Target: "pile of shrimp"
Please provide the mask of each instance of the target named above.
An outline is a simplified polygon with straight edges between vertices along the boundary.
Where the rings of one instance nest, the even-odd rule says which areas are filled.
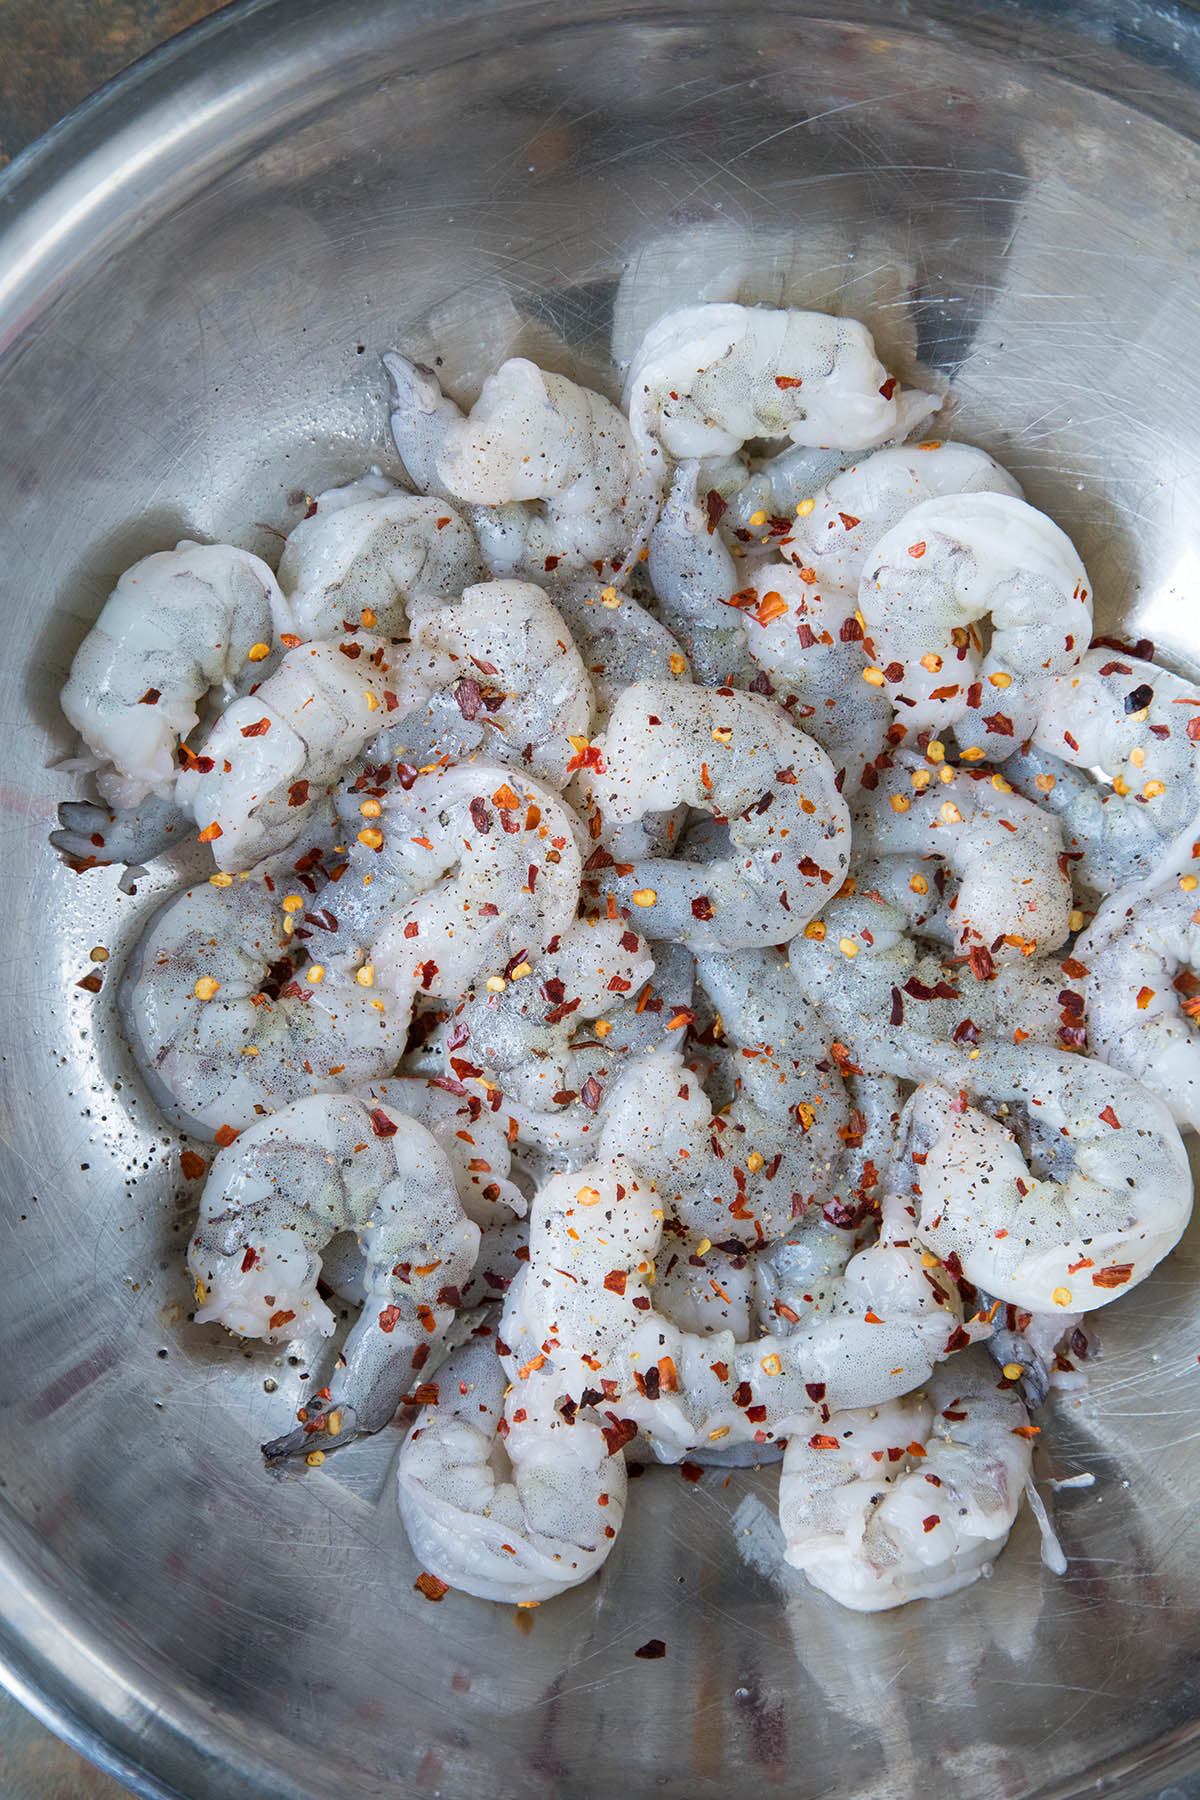
[[[1031,1484],[1037,1413],[1053,1389],[1081,1386],[1098,1341],[1089,1316],[1145,1280],[1187,1226],[1193,1194],[1181,1132],[1200,1125],[1200,690],[1144,657],[1093,640],[1091,580],[1072,542],[984,449],[931,435],[942,400],[889,374],[863,324],[819,313],[721,302],[682,307],[653,322],[627,364],[623,404],[517,356],[496,367],[465,411],[425,366],[387,354],[398,478],[374,471],[318,496],[287,536],[277,569],[237,546],[183,541],[125,572],[75,656],[61,701],[95,779],[92,797],[64,802],[52,841],[75,871],[172,855],[183,885],[153,909],[113,988],[127,1042],[162,1113],[204,1150],[205,1181],[187,1255],[199,1323],[324,1360],[325,1377],[263,1454],[309,1466],[401,1417],[394,1489],[425,1591],[534,1605],[596,1575],[618,1546],[631,1465],[780,1465],[779,1516],[787,1561],[842,1606],[873,1611],[950,1593],[991,1570]]]

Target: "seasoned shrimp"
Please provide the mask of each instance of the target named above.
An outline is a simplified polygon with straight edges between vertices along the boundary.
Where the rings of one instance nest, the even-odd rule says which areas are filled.
[[[414,661],[373,637],[357,634],[342,642],[305,643],[291,648],[254,693],[227,705],[197,753],[186,752],[175,795],[201,829],[202,841],[210,842],[219,869],[239,871],[282,851],[302,833],[327,789],[379,731],[387,692],[415,706],[427,690]]]
[[[369,1083],[356,1095],[372,1108],[382,1103],[418,1121],[431,1133],[449,1163],[464,1213],[485,1231],[502,1227],[527,1212],[527,1200],[511,1178],[512,1146],[507,1135],[507,1119],[491,1113],[480,1096],[458,1094],[422,1077],[394,1076]]]
[[[987,453],[967,444],[931,441],[877,450],[808,494],[801,502],[805,510],[791,521],[785,553],[798,568],[809,567],[820,584],[837,585],[856,594],[864,566],[873,547],[918,503],[938,497],[994,492],[1021,499],[1020,485]]]
[[[137,808],[150,794],[168,798],[176,780],[176,744],[197,725],[199,703],[211,689],[220,688],[227,699],[254,646],[270,647],[273,613],[281,596],[273,573],[257,556],[227,545],[203,545],[184,539],[174,549],[147,556],[123,574],[75,656],[60,700],[65,715],[87,744],[108,765],[96,779],[102,798],[115,808]]]
[[[880,688],[864,681],[863,630],[857,614],[857,595],[836,585],[818,584],[813,571],[778,561],[758,566],[754,584],[735,596],[750,655],[769,679],[768,686],[794,721],[826,751],[838,772],[840,789],[850,797],[863,785],[873,785],[876,769],[885,766],[888,745],[904,728],[893,726],[892,706]],[[755,689],[762,692],[761,675]]]
[[[793,445],[766,458],[748,456],[744,451],[732,456],[703,457],[699,465],[698,487],[705,500],[706,509],[727,541],[732,538],[742,554],[753,554],[750,546],[780,542],[792,534],[798,507],[811,498],[848,465],[852,452]]]
[[[1082,852],[1079,871],[1088,887],[1103,896],[1136,878],[1146,891],[1187,864],[1200,824],[1200,689],[1163,667],[1125,654],[1098,647],[1087,652],[1077,667],[1049,686],[1043,696],[1025,782],[1032,776],[1038,797],[1059,814],[1075,848]],[[1082,772],[1099,769],[1112,785],[1107,789]],[[1061,759],[1047,765],[1040,758]]]
[[[59,829],[50,834],[50,844],[59,851],[64,862],[77,872],[114,863],[141,865],[192,836],[190,822],[174,800],[151,793],[135,806],[113,809],[95,801],[78,800],[62,802],[58,808]]]
[[[773,1443],[797,1419],[809,1420],[814,1405],[856,1405],[892,1397],[925,1378],[937,1357],[953,1352],[987,1326],[964,1331],[955,1293],[926,1279],[919,1254],[910,1242],[866,1249],[851,1263],[831,1315],[787,1336],[774,1333],[739,1343],[731,1330],[683,1331],[655,1307],[655,1260],[663,1233],[664,1209],[653,1189],[627,1161],[600,1161],[552,1178],[535,1196],[530,1217],[529,1262],[509,1290],[501,1332],[519,1383],[547,1355],[573,1396],[601,1383],[616,1408],[609,1416],[631,1438],[639,1429],[657,1459],[672,1462],[692,1449]]]
[[[430,597],[410,604],[410,657],[420,661],[430,698],[415,718],[401,711],[373,749],[373,756],[400,756],[419,767],[447,752],[460,759],[480,748],[488,760],[519,765],[560,790],[570,778],[567,766],[574,754],[571,737],[587,737],[593,718],[593,688],[562,612],[533,583],[507,580],[473,584],[452,604]]]
[[[791,725],[781,710],[752,694],[657,683],[636,683],[625,690],[611,714],[607,730],[591,749],[592,793],[606,825],[616,827],[685,802],[728,824],[728,853],[703,864],[647,856],[634,861],[629,875],[603,870],[603,884],[620,905],[645,909],[644,928],[653,936],[684,941],[695,949],[741,949],[780,943],[797,934],[842,881],[849,853],[849,813],[835,786],[834,768],[819,747]]]
[[[921,1201],[913,1235],[945,1261],[955,1256],[966,1278],[1000,1300],[1037,1313],[1080,1311],[1102,1306],[1145,1278],[1178,1241],[1192,1212],[1192,1186],[1186,1152],[1167,1108],[1143,1085],[1105,1065],[1045,1047],[985,1044],[976,1061],[951,1048],[897,1041],[891,1052],[899,1073],[926,1080],[908,1102],[902,1129]],[[983,1098],[991,1113],[968,1105],[968,1094]]]
[[[789,437],[794,444],[862,450],[902,436],[941,404],[937,396],[899,389],[877,358],[870,333],[858,322],[811,312],[717,303],[680,309],[663,317],[647,332],[633,360],[626,383],[626,405],[636,440],[648,450],[657,442],[676,460],[735,451],[749,439]]]
[[[385,992],[362,987],[351,970],[309,961],[288,930],[304,898],[294,866],[278,858],[228,887],[206,882],[171,897],[155,914],[131,957],[120,990],[121,1017],[131,1045],[153,1095],[167,1115],[201,1137],[250,1126],[260,1114],[317,1092],[344,1089],[389,1072],[403,1053],[409,1011]]]
[[[1080,940],[1075,952],[1086,969],[1087,1031],[1092,1052],[1109,1064],[1135,1077],[1161,1099],[1181,1127],[1200,1130],[1200,1039],[1195,998],[1184,997],[1195,984],[1191,977],[1200,964],[1200,884],[1193,871],[1124,907],[1119,892],[1113,903],[1121,912],[1110,928],[1093,929]]]
[[[360,802],[357,794],[344,797],[346,815],[362,824],[348,850],[348,869],[317,893],[313,913],[331,912],[336,921],[335,953],[356,976],[412,1005],[421,995],[458,997],[476,980],[500,973],[516,949],[534,955],[574,921],[580,885],[582,827],[570,808],[547,787],[500,765],[477,762],[417,775],[405,770],[400,791],[380,789],[381,798]]]
[[[757,672],[747,650],[744,632],[732,602],[741,585],[730,551],[697,497],[698,464],[693,460],[676,468],[667,499],[649,537],[648,572],[665,622],[688,656],[696,679],[711,685],[725,682],[748,685]]]
[[[347,1095],[317,1094],[252,1125],[214,1158],[201,1198],[200,1217],[188,1249],[188,1265],[196,1286],[197,1322],[217,1321],[239,1336],[276,1342],[335,1331],[334,1317],[318,1292],[321,1249],[340,1233],[353,1232],[365,1256],[363,1313],[348,1337],[323,1410],[305,1422],[321,1426],[321,1448],[385,1426],[415,1371],[420,1369],[454,1315],[457,1287],[470,1273],[479,1247],[479,1227],[464,1216],[446,1157],[423,1126],[388,1107],[371,1107]],[[265,1449],[270,1456],[316,1447],[314,1430],[302,1431]]]
[[[850,1110],[832,1052],[832,1035],[816,1008],[802,998],[778,952],[742,952],[737,955],[700,954],[696,969],[698,981],[720,1014],[724,1034],[741,1052],[735,1099],[718,1113],[680,1051],[668,1047],[633,1061],[606,1096],[607,1117],[600,1145],[601,1156],[625,1157],[652,1181],[692,1238],[754,1243],[784,1235],[794,1218],[822,1194],[841,1149]]]
[[[945,861],[958,879],[953,904],[953,941],[960,954],[982,951],[999,963],[1058,948],[1068,937],[1073,895],[1061,829],[1056,819],[1013,790],[1004,777],[969,768],[933,763],[901,752],[895,766],[881,773],[874,788],[857,796],[853,810],[855,850],[880,858],[918,853]]]
[[[400,1452],[396,1473],[399,1509],[411,1547],[423,1569],[448,1585],[481,1598],[520,1604],[548,1599],[588,1579],[603,1565],[615,1542],[624,1515],[627,1479],[624,1460],[591,1410],[561,1404],[553,1376],[537,1375],[521,1384],[519,1408],[504,1404],[508,1378],[491,1342],[479,1342],[455,1352],[439,1373],[437,1401],[423,1411]],[[500,1477],[500,1458],[509,1464],[510,1479]]]
[[[870,1612],[955,1592],[987,1572],[1007,1540],[1029,1475],[1032,1455],[1026,1409],[1011,1391],[998,1391],[988,1359],[975,1352],[937,1371],[921,1393],[862,1409],[835,1412],[807,1438],[802,1429],[791,1436],[781,1476],[779,1509],[788,1563],[803,1571],[811,1584],[852,1610]]]
[[[1092,614],[1089,577],[1071,541],[1046,515],[1007,493],[981,492],[923,500],[878,539],[864,562],[858,599],[875,665],[864,676],[884,687],[907,727],[957,732],[961,747],[1002,759],[1033,733],[1049,679],[1075,667],[1090,641]],[[990,616],[991,641],[985,652],[975,625]]]
[[[465,417],[440,393],[430,375],[393,353],[386,359],[394,395],[391,423],[397,448],[414,478],[434,476],[434,488],[476,508],[498,508],[513,503],[538,503],[520,517],[520,561],[528,574],[583,569],[600,561],[616,574],[629,563],[656,499],[656,478],[635,444],[627,421],[609,401],[561,376],[545,373],[525,358],[511,358],[486,380],[479,398]],[[484,520],[471,514],[479,534],[486,539]]]
[[[407,632],[408,606],[417,595],[456,596],[483,574],[474,534],[455,509],[439,499],[408,494],[375,476],[320,495],[315,510],[291,529],[278,566],[282,597],[274,605],[278,632],[305,640],[331,638],[359,623],[365,613],[376,620],[382,633],[399,636]]]

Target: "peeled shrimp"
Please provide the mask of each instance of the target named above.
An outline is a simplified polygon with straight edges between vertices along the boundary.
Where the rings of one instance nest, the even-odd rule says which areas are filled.
[[[723,1033],[740,1053],[736,1096],[719,1114],[679,1049],[665,1048],[631,1062],[606,1097],[606,1118],[600,1155],[626,1158],[651,1180],[693,1239],[758,1241],[780,1237],[825,1188],[840,1153],[849,1111],[842,1082],[831,1052],[832,1035],[816,1008],[801,998],[779,953],[744,951],[737,955],[700,954],[696,977],[721,1016]]]
[[[168,1116],[200,1136],[213,1136],[222,1126],[244,1129],[261,1114],[314,1093],[348,1088],[391,1071],[403,1051],[409,1012],[387,993],[359,986],[352,970],[310,962],[305,969],[284,923],[294,917],[280,903],[304,900],[304,890],[291,864],[280,858],[226,887],[207,881],[173,896],[154,915],[131,957],[120,990],[121,1016],[132,1048],[153,1095]]]
[[[374,637],[355,635],[341,642],[304,643],[289,650],[256,692],[227,705],[197,753],[188,753],[176,785],[177,800],[194,817],[221,870],[243,870],[282,850],[303,833],[326,789],[379,731],[387,693],[397,690],[414,706],[425,689],[412,662]]]
[[[975,1061],[952,1049],[897,1042],[892,1053],[899,1071],[928,1082],[909,1099],[902,1127],[920,1202],[913,1235],[943,1260],[955,1255],[966,1278],[998,1299],[1037,1313],[1080,1311],[1102,1306],[1145,1278],[1178,1241],[1192,1212],[1192,1186],[1186,1152],[1166,1106],[1141,1084],[1103,1064],[1043,1047],[984,1045]],[[968,1094],[985,1098],[989,1113],[967,1104]]]
[[[918,852],[944,860],[959,880],[952,910],[954,943],[961,954],[982,948],[998,962],[1055,950],[1067,939],[1073,898],[1061,829],[1054,818],[1013,790],[1004,777],[900,755],[895,766],[882,772],[872,790],[858,795],[854,808],[855,849],[877,857]]]
[[[283,594],[274,607],[279,632],[307,640],[330,638],[359,624],[365,611],[373,616],[384,634],[406,635],[409,604],[417,595],[455,597],[483,574],[474,533],[453,508],[439,499],[405,493],[377,476],[320,495],[314,512],[291,529],[279,563],[279,583]]]
[[[1200,966],[1200,887],[1192,871],[1180,879],[1122,908],[1120,893],[1114,899],[1121,916],[1109,929],[1086,933],[1075,951],[1086,968],[1087,1031],[1092,1053],[1135,1078],[1155,1093],[1181,1127],[1200,1130],[1200,1036],[1197,1031],[1194,1000],[1186,999],[1177,981]]]
[[[670,630],[628,594],[597,582],[555,587],[554,604],[568,626],[588,673],[595,698],[595,729],[603,731],[610,712],[625,687],[634,680],[677,681],[690,679],[686,656]]]
[[[228,545],[204,545],[183,539],[173,550],[147,556],[123,574],[75,656],[60,701],[65,715],[90,748],[109,765],[96,778],[103,799],[116,808],[137,808],[150,794],[169,797],[176,777],[175,749],[197,723],[199,703],[209,690],[219,686],[228,699],[253,646],[272,640],[272,613],[280,598],[277,583],[269,567],[257,557]]]
[[[646,334],[633,360],[626,383],[626,403],[636,440],[647,447],[657,439],[670,456],[680,459],[735,451],[749,439],[789,437],[794,444],[864,449],[902,436],[941,404],[935,395],[899,391],[876,356],[870,333],[860,323],[819,313],[717,303],[687,308],[665,315]]]
[[[629,876],[603,870],[603,886],[622,904],[645,908],[644,928],[651,935],[685,941],[694,949],[738,949],[787,942],[840,885],[849,852],[849,813],[835,785],[833,768],[825,754],[777,708],[753,695],[655,683],[637,683],[626,689],[612,712],[606,732],[592,748],[592,793],[607,826],[617,827],[684,802],[728,823],[728,853],[701,865],[658,857],[638,857]]]
[[[1020,485],[987,453],[967,444],[931,441],[876,450],[804,497],[805,511],[791,521],[785,553],[798,568],[809,567],[820,584],[837,584],[855,595],[871,548],[917,504],[937,497],[995,492],[1021,499]]]
[[[368,1083],[356,1096],[372,1107],[382,1103],[416,1120],[430,1132],[448,1161],[464,1213],[485,1231],[501,1228],[527,1211],[527,1200],[511,1177],[512,1147],[507,1134],[507,1119],[489,1111],[482,1096],[460,1095],[423,1077],[393,1076]]]
[[[1034,732],[1048,680],[1075,667],[1091,639],[1090,578],[1068,537],[1044,514],[1007,493],[979,492],[920,501],[879,539],[864,562],[858,601],[875,665],[865,676],[883,685],[905,726],[956,732],[961,747],[1003,758]],[[974,626],[990,616],[992,638],[985,653]]]
[[[424,1570],[457,1589],[482,1598],[521,1604],[547,1599],[586,1580],[600,1568],[611,1551],[623,1519],[628,1481],[623,1457],[613,1451],[602,1427],[587,1410],[556,1407],[557,1383],[541,1374],[520,1384],[520,1405],[504,1406],[508,1378],[490,1340],[456,1351],[439,1372],[437,1401],[423,1411],[400,1452],[396,1473],[399,1510],[413,1551]],[[501,1458],[509,1464],[509,1479],[500,1476]]]
[[[1137,878],[1146,890],[1190,862],[1192,845],[1200,829],[1200,689],[1163,667],[1107,648],[1089,650],[1077,667],[1049,686],[1043,695],[1034,735],[1030,774],[1040,799],[1060,814],[1074,847],[1083,852],[1079,870],[1088,887],[1104,895]],[[1112,784],[1108,789],[1080,771],[1099,769]],[[1047,765],[1037,760],[1046,754],[1061,761]],[[1072,767],[1063,781],[1062,762]]]
[[[318,1292],[321,1250],[336,1234],[353,1232],[364,1254],[362,1314],[347,1339],[323,1409],[309,1416],[322,1430],[266,1447],[268,1455],[331,1445],[381,1428],[455,1314],[457,1286],[469,1275],[479,1247],[479,1227],[464,1216],[446,1158],[423,1126],[386,1106],[371,1107],[349,1096],[317,1094],[252,1125],[214,1158],[201,1199],[200,1217],[189,1246],[188,1265],[196,1285],[197,1322],[217,1321],[239,1336],[276,1342],[335,1331],[335,1319]]]
[[[609,401],[561,376],[546,373],[524,358],[510,358],[487,380],[477,401],[465,417],[446,399],[431,376],[393,353],[385,360],[393,383],[392,431],[400,454],[414,477],[434,475],[436,489],[476,508],[497,508],[512,503],[537,502],[537,509],[509,515],[500,529],[519,521],[519,557],[510,556],[511,572],[545,573],[606,563],[614,574],[626,565],[641,536],[655,496],[655,480],[634,443],[626,420]],[[470,515],[488,552],[486,520],[477,512]]]
[[[420,663],[431,700],[415,718],[394,711],[396,722],[374,747],[374,756],[399,756],[419,766],[448,751],[459,759],[478,749],[491,761],[510,762],[561,789],[569,779],[568,766],[574,753],[570,738],[588,735],[593,715],[593,687],[562,614],[539,587],[527,582],[504,580],[470,585],[454,603],[427,597],[410,605],[410,657]]]
[[[787,1562],[803,1571],[811,1584],[852,1610],[870,1612],[951,1593],[985,1574],[1005,1543],[1018,1511],[1032,1461],[1026,1409],[1011,1391],[998,1391],[989,1360],[975,1352],[939,1370],[920,1393],[868,1408],[835,1412],[808,1437],[802,1429],[791,1436],[781,1476],[779,1509]]]

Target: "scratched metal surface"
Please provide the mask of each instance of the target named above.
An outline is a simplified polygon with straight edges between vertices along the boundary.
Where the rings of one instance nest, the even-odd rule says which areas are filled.
[[[560,367],[600,380],[615,280],[627,258],[698,224],[755,235],[760,298],[825,295],[866,316],[901,360],[917,356],[952,379],[960,431],[995,450],[1082,545],[1106,621],[1147,633],[1177,665],[1200,670],[1197,377],[1200,22],[1187,8],[846,1],[831,19],[805,0],[619,4],[258,0],[211,26],[82,118],[0,188],[0,513],[10,625],[0,689],[0,873],[5,911],[0,1177],[6,1255],[0,1261],[0,1656],[17,1691],[147,1794],[317,1796],[627,1796],[995,1799],[1105,1793],[1176,1800],[1200,1762],[1200,1621],[1197,1236],[1103,1321],[1104,1356],[1088,1394],[1057,1405],[1038,1453],[1043,1476],[1092,1470],[1096,1486],[1057,1497],[1068,1576],[1050,1578],[1025,1518],[992,1579],[948,1601],[870,1620],[844,1614],[779,1577],[768,1474],[646,1475],[604,1577],[527,1619],[460,1595],[427,1605],[386,1495],[389,1433],[301,1477],[268,1475],[256,1452],[300,1394],[308,1364],[189,1327],[180,1252],[194,1195],[114,1030],[111,986],[94,999],[74,986],[97,942],[119,956],[182,866],[163,866],[126,899],[104,873],[80,882],[54,863],[44,840],[63,783],[45,765],[67,745],[54,700],[72,652],[121,567],[186,531],[269,550],[293,494],[389,458],[377,353],[392,343],[448,346],[468,384],[468,345],[529,346]],[[667,1641],[661,1663],[631,1655],[651,1635]]]

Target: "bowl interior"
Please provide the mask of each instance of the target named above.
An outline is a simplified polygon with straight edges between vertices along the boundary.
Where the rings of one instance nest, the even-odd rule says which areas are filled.
[[[73,651],[123,567],[184,535],[227,539],[271,556],[310,494],[375,462],[393,472],[379,353],[394,345],[442,362],[451,389],[468,397],[488,366],[515,351],[612,390],[608,349],[618,277],[636,258],[642,294],[668,291],[685,263],[727,297],[828,306],[866,319],[896,366],[940,372],[954,392],[953,432],[993,451],[1080,544],[1105,628],[1153,639],[1164,661],[1200,672],[1197,327],[1196,16],[1157,8],[1140,41],[1120,33],[1126,6],[912,5],[711,4],[339,5],[280,1],[233,9],[125,80],[10,176],[0,263],[0,476],[9,648],[0,677],[0,876],[14,936],[4,964],[0,1323],[7,1391],[0,1421],[1,1650],[19,1689],[149,1792],[299,1796],[632,1794],[975,1797],[1083,1791],[1102,1773],[1128,1795],[1148,1791],[1196,1756],[1200,1567],[1196,1554],[1197,1236],[1102,1322],[1103,1358],[1086,1395],[1060,1397],[1044,1424],[1039,1472],[1096,1476],[1053,1502],[1070,1572],[1052,1578],[1025,1515],[993,1578],[950,1600],[864,1620],[780,1576],[771,1472],[649,1473],[633,1485],[626,1529],[601,1579],[529,1614],[456,1595],[426,1603],[389,1499],[394,1430],[299,1477],[265,1471],[256,1446],[288,1421],[311,1364],[192,1326],[182,1253],[196,1194],[113,1026],[114,979],[96,996],[78,988],[95,944],[119,957],[187,866],[179,853],[122,896],[110,872],[70,875],[45,842],[68,779],[48,766],[71,747],[55,701]],[[632,1654],[651,1636],[668,1644],[658,1663]]]

